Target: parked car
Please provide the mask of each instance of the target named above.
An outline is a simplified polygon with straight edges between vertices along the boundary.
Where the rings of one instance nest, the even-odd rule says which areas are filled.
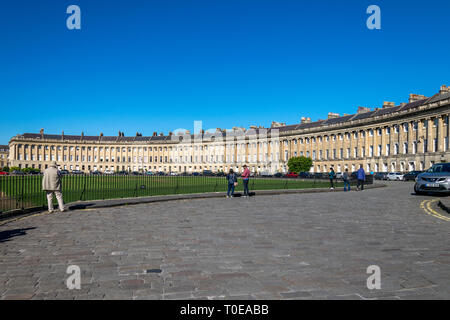
[[[146,175],[150,175],[151,176],[156,174],[151,171],[148,171],[144,174]]]
[[[222,177],[225,176],[225,173],[222,171],[218,172],[217,171],[216,176]]]
[[[128,172],[126,171],[119,171],[115,174],[120,175],[128,175]]]
[[[157,175],[161,176],[165,176],[167,174],[165,172],[159,171],[161,172],[157,172]]]
[[[134,171],[129,174],[133,175],[141,175],[141,173],[137,171]]]
[[[198,172],[194,172],[193,171],[192,176],[200,176],[200,173]]]
[[[169,175],[172,176],[178,176],[178,173],[174,172],[170,172]]]
[[[203,170],[202,175],[207,176],[214,176],[213,172],[210,170]]]
[[[114,173],[114,171],[109,170],[105,170],[104,173],[104,174],[109,175],[115,174]]]
[[[15,170],[10,174],[15,175],[23,175],[25,174],[21,171],[19,170]]]
[[[403,176],[404,176],[402,173],[398,172],[389,172],[387,176],[387,180],[392,181],[401,181],[403,180]]]
[[[386,172],[378,172],[374,174],[374,179],[377,180],[387,180],[387,177],[388,173]]]
[[[437,163],[439,164],[434,164],[431,168],[424,172],[419,174],[416,179],[414,190],[416,194],[423,194],[429,192],[446,193],[446,194],[450,193],[450,163]]]
[[[259,176],[264,177],[271,177],[274,175],[270,174],[271,173],[267,171],[263,171],[259,173]]]
[[[0,175],[9,175],[9,173],[4,171],[0,171]]]
[[[343,173],[339,172],[337,173],[336,174],[336,179],[341,179],[342,178],[342,174]]]
[[[408,173],[403,176],[404,181],[415,181],[417,176],[421,173],[423,172],[421,171],[412,171]]]
[[[279,172],[278,172],[274,174],[274,177],[280,178],[283,177],[283,174]]]
[[[85,174],[81,171],[79,170],[74,170],[73,169],[72,174],[77,175]]]
[[[103,174],[99,171],[93,171],[89,173],[92,175],[99,175]]]
[[[299,175],[300,178],[311,178],[314,176],[309,172],[300,172]]]
[[[286,173],[285,177],[290,178],[297,178],[300,176],[297,174],[292,172],[287,174]]]

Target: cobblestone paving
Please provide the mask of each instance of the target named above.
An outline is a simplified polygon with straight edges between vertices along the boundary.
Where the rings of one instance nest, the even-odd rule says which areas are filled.
[[[0,226],[0,299],[450,299],[450,223],[426,214],[420,207],[421,202],[432,197],[412,195],[412,183],[388,183],[389,187],[358,192],[257,196],[249,198],[187,200],[89,210],[80,210],[29,217]],[[81,269],[81,290],[69,290],[66,286],[66,270],[69,265],[78,265]],[[366,268],[371,265],[378,265],[381,269],[381,289],[369,290],[366,285],[367,277]]]

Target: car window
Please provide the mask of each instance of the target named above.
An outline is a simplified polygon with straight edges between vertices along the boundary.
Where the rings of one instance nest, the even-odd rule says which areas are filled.
[[[439,164],[432,166],[429,170],[428,168],[427,172],[435,173],[444,172],[450,172],[450,163],[445,163],[447,164]]]

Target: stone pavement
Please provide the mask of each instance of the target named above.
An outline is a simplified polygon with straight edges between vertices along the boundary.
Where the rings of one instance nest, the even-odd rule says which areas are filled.
[[[343,192],[257,196],[249,198],[219,198],[173,201],[108,208],[76,210],[65,213],[43,214],[25,217],[0,227],[0,299],[450,299],[450,223],[426,213],[421,206],[422,201],[436,197],[412,195],[412,183],[390,182],[388,187],[357,192]],[[366,271],[369,265],[378,265],[381,271],[381,289],[369,290],[365,284],[369,275]],[[81,268],[81,289],[69,290],[64,282],[70,276],[66,271],[71,264]]]
[[[438,205],[441,209],[448,213],[450,213],[450,197],[444,197],[439,200]]]

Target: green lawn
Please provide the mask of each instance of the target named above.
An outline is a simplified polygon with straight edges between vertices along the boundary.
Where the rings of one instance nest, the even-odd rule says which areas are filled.
[[[62,180],[64,201],[67,203],[79,200],[89,200],[138,197],[160,195],[180,194],[214,192],[227,192],[227,183],[225,177],[179,176],[98,176],[81,175],[77,176],[64,176]],[[9,210],[46,205],[45,193],[41,189],[42,176],[1,176],[0,181],[0,211],[4,212]],[[266,178],[268,179],[250,179],[249,190],[297,189],[328,187],[329,181],[318,181],[310,180]],[[242,180],[238,179],[239,184],[236,188],[235,192],[243,192]],[[342,182],[337,185],[342,186]]]

